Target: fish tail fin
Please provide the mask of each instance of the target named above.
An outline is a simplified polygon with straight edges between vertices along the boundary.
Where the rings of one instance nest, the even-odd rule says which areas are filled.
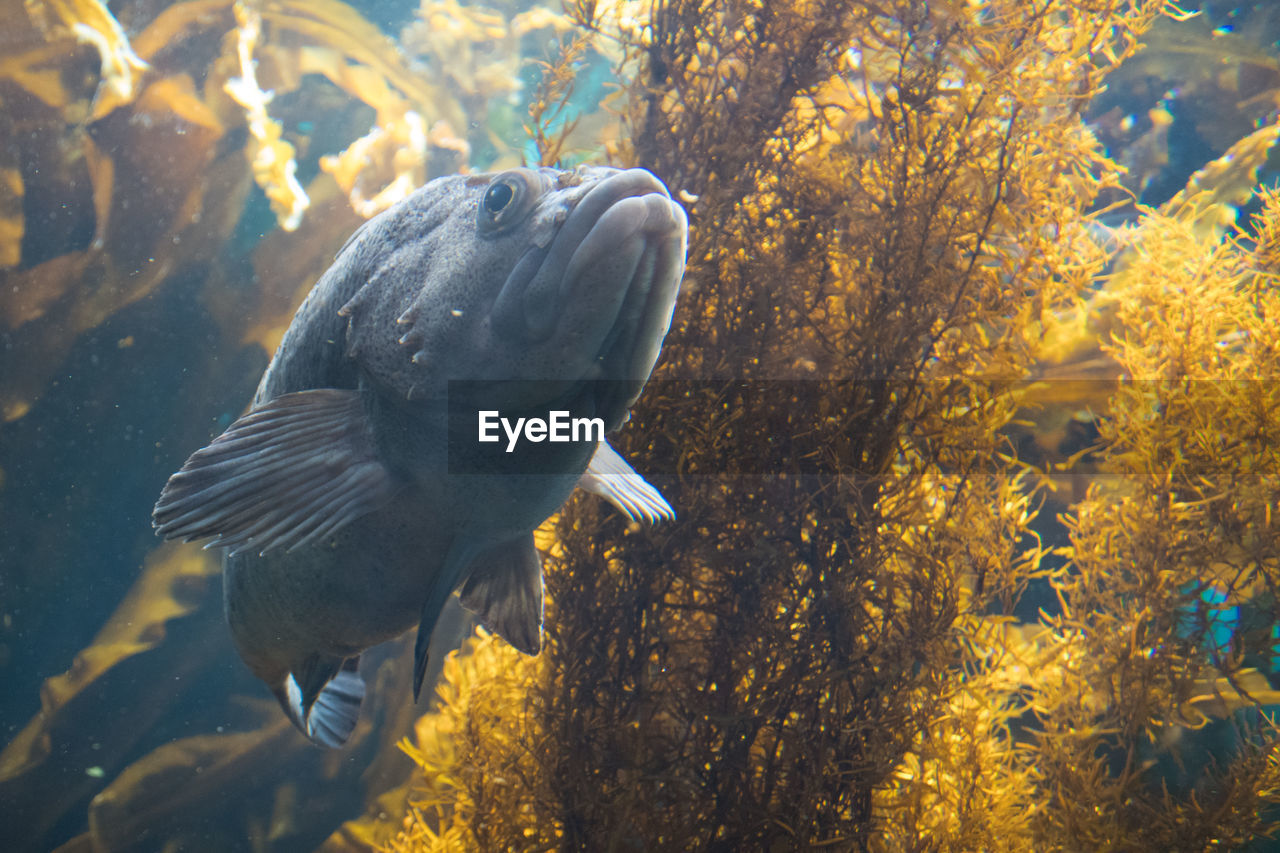
[[[290,672],[276,695],[293,723],[316,744],[331,748],[340,748],[346,743],[356,725],[365,691],[365,684],[358,672],[359,656],[347,659],[331,658],[312,655],[297,673]]]

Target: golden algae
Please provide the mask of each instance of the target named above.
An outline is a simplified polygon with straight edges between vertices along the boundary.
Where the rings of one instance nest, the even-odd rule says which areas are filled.
[[[261,17],[256,8],[238,1],[234,7],[237,25],[237,54],[240,74],[224,83],[227,93],[244,109],[252,143],[248,151],[254,177],[270,201],[281,227],[287,231],[296,230],[310,201],[297,179],[293,145],[282,139],[280,123],[270,118],[265,108],[271,97],[258,87],[253,54],[261,33]]]
[[[94,97],[90,115],[91,119],[100,118],[118,107],[131,101],[136,93],[136,78],[148,65],[136,55],[119,23],[101,0],[25,0],[26,7],[33,20],[47,32],[70,35],[78,42],[92,46],[100,56],[100,84]]]
[[[1081,294],[1070,307],[1058,312],[1044,329],[1030,383],[1019,389],[1019,400],[1036,426],[1033,438],[1050,456],[1072,426],[1078,427],[1108,409],[1115,383],[1124,373],[1106,344],[1117,331],[1117,310],[1130,280],[1128,270],[1134,244],[1141,242],[1143,232],[1141,224],[1104,230],[1114,258],[1114,271],[1089,292]],[[1258,171],[1264,166],[1280,134],[1280,124],[1267,124],[1235,142],[1223,155],[1194,172],[1186,185],[1160,206],[1156,215],[1183,221],[1194,239],[1217,239],[1234,227],[1240,207],[1251,202],[1256,195]],[[1079,491],[1082,466],[1076,465],[1071,472],[1060,472],[1051,476]],[[1239,332],[1227,332],[1221,344],[1228,344]],[[1073,501],[1084,497],[1075,493]]]
[[[182,691],[198,691],[201,680],[211,679],[233,651],[224,636],[220,602],[207,595],[191,621],[203,632],[193,638],[184,624],[178,641],[161,647],[148,659],[115,664],[129,678],[125,685],[101,672],[86,692],[110,705],[112,715],[138,722],[128,738],[103,735],[97,746],[81,746],[62,731],[92,715],[75,703],[59,709],[60,725],[44,727],[68,753],[51,762],[46,756],[15,770],[5,791],[18,813],[54,818],[90,790],[86,831],[69,841],[65,849],[146,850],[163,843],[212,850],[252,846],[257,849],[310,847],[320,842],[339,816],[367,801],[377,809],[368,821],[341,828],[323,848],[330,850],[367,849],[375,838],[365,827],[386,823],[385,809],[404,806],[403,784],[408,765],[395,747],[403,732],[413,729],[414,706],[389,698],[409,689],[412,677],[403,642],[385,650],[369,669],[369,686],[378,692],[345,751],[339,754],[315,750],[281,718],[271,700],[249,695],[235,696],[213,717],[221,723],[202,734],[156,739],[154,728],[190,730],[191,722]],[[49,777],[69,772],[79,780],[36,812],[24,801],[50,789]],[[456,638],[472,625],[456,607],[442,617],[445,637]],[[85,655],[106,656],[113,648],[98,644]],[[195,553],[216,572],[218,563],[185,545],[183,550]],[[217,657],[192,654],[199,647],[218,649]],[[162,610],[166,601],[160,597],[147,606]],[[129,695],[141,683],[149,686],[140,696]],[[436,678],[443,656],[428,677]]]
[[[412,729],[413,709],[408,703],[374,700],[371,717],[361,722],[344,754],[321,752],[297,737],[287,720],[281,719],[268,700],[240,698],[248,713],[238,714],[253,723],[243,729],[196,735],[164,742],[124,768],[88,804],[88,831],[71,842],[98,850],[148,850],[161,843],[200,849],[224,849],[251,845],[256,849],[309,849],[319,842],[336,817],[367,801],[383,812],[404,807],[401,785],[407,768],[395,745],[402,732]],[[371,673],[370,682],[385,697],[409,687],[410,667],[392,657],[383,660]],[[322,849],[334,850],[367,849],[377,837],[342,828]],[[210,822],[221,826],[210,839]],[[403,643],[392,651],[404,653]],[[456,609],[447,618],[459,619]]]
[[[135,743],[172,703],[173,682],[199,669],[203,663],[184,650],[186,643],[206,643],[219,628],[218,605],[203,593],[220,569],[213,556],[188,546],[163,546],[152,555],[135,586],[107,623],[98,632],[91,645],[78,654],[67,672],[46,680],[40,694],[41,712],[0,751],[0,790],[13,814],[22,814],[32,839],[47,830],[70,805],[100,785],[88,769],[114,774]],[[102,736],[81,730],[81,720],[103,705],[127,715],[131,723]],[[179,633],[182,642],[173,642],[172,634]]]
[[[25,186],[21,217],[15,226],[25,233],[28,216],[41,224],[41,240],[28,241],[29,257],[20,256],[4,272],[3,322],[12,343],[29,354],[21,367],[6,371],[2,395],[6,421],[23,414],[76,338],[122,308],[152,293],[175,269],[206,257],[224,222],[228,232],[233,222],[229,209],[240,207],[239,181],[224,172],[214,145],[225,129],[212,113],[198,104],[189,76],[162,72],[147,78],[102,78],[99,87],[68,86],[78,55],[59,44],[67,27],[47,27],[55,51],[37,46],[38,32],[23,30],[10,13],[17,35],[18,57],[31,57],[33,66],[16,60],[6,66],[25,98],[5,89],[6,114]],[[98,4],[81,4],[94,11],[80,26],[100,32],[120,33],[105,22],[106,9]],[[116,92],[110,110],[98,115],[104,90]],[[69,15],[79,6],[60,2],[59,13]],[[86,241],[69,239],[80,231],[90,232]],[[125,212],[146,211],[142,220]],[[128,42],[120,42],[115,49],[123,53]],[[205,193],[211,179],[218,190]],[[62,228],[45,228],[48,219]]]
[[[1119,171],[1081,120],[1105,73],[1128,54],[1165,4],[894,3],[881,7],[835,3],[705,5],[658,3],[648,18],[621,4],[575,3],[583,28],[616,41],[632,74],[619,158],[655,169],[691,207],[690,271],[659,375],[621,440],[636,458],[674,473],[668,491],[681,521],[652,531],[631,531],[583,501],[563,511],[548,564],[548,641],[526,696],[509,705],[474,692],[441,710],[442,719],[474,721],[502,751],[455,774],[436,721],[420,754],[433,806],[409,814],[399,848],[891,849],[1034,849],[1057,843],[1053,777],[1034,749],[1042,708],[1031,687],[1055,667],[1069,680],[1085,647],[1056,623],[1020,624],[1013,614],[1029,582],[1065,584],[1059,551],[1039,539],[1046,473],[1022,463],[1004,433],[1022,404],[1014,383],[1031,373],[1046,326],[1093,286],[1105,263],[1084,212],[1103,189],[1119,185]],[[1211,707],[1217,681],[1198,677],[1176,706]],[[542,150],[555,156],[560,140],[547,133]],[[1244,700],[1223,693],[1222,711]]]
[[[121,309],[149,295],[183,267],[209,258],[220,236],[229,234],[242,200],[239,166],[218,154],[215,144],[223,128],[197,123],[208,116],[172,110],[166,100],[184,89],[183,82],[158,80],[147,86],[133,104],[99,122],[97,133],[77,141],[81,156],[68,164],[66,187],[85,181],[94,187],[86,218],[94,227],[88,244],[30,266],[26,262],[5,272],[4,324],[31,358],[19,369],[6,372],[1,396],[8,420],[34,399],[69,348],[82,333],[97,326]],[[130,217],[129,210],[148,211],[146,218]],[[52,156],[71,155],[63,147]]]
[[[1240,231],[1207,231],[1193,197],[1142,219],[1122,267],[1104,289],[1113,294],[1114,326],[1103,346],[1123,375],[1099,424],[1102,475],[1069,515],[1068,565],[1053,579],[1064,609],[1050,620],[1063,663],[1053,676],[1035,680],[1032,701],[1040,724],[1031,753],[1051,797],[1035,821],[1048,850],[1082,844],[1100,849],[1208,849],[1210,841],[1228,850],[1274,830],[1277,732],[1255,709],[1279,698],[1254,666],[1271,667],[1276,616],[1272,590],[1280,561],[1272,537],[1279,395],[1277,383],[1274,268],[1262,241],[1251,248]],[[1237,733],[1215,769],[1165,774],[1163,791],[1153,777],[1153,766],[1204,763],[1185,733],[1206,725],[1211,715],[1232,719]],[[1253,231],[1263,237],[1275,228],[1272,193],[1266,193]],[[1204,193],[1209,168],[1188,187]]]
[[[291,745],[286,721],[274,721],[255,731],[223,735],[200,735],[176,740],[159,746],[143,760],[130,765],[91,801],[88,814],[90,849],[113,850],[144,849],[167,835],[170,844],[183,835],[169,824],[177,814],[189,818],[203,807],[216,807],[218,794],[248,779],[267,781],[282,770],[282,759]],[[271,841],[275,827],[270,825],[262,835]]]
[[[541,49],[534,33],[555,33],[561,19],[539,8],[500,11],[508,52],[450,68],[430,44],[403,48],[342,2],[242,3],[242,22],[232,0],[44,4],[0,3],[0,131],[6,139],[0,170],[0,327],[6,354],[0,387],[5,417],[2,503],[14,532],[2,554],[6,586],[0,657],[13,698],[4,720],[18,735],[4,751],[4,835],[14,849],[47,849],[80,830],[72,846],[112,849],[167,843],[222,849],[249,844],[280,849],[318,844],[339,823],[402,782],[412,765],[394,744],[411,727],[411,705],[371,703],[372,726],[358,730],[354,750],[339,757],[312,755],[290,732],[282,745],[240,693],[256,695],[231,669],[217,592],[145,586],[171,551],[155,550],[133,492],[182,446],[196,446],[251,395],[253,379],[304,293],[362,219],[436,173],[466,170],[476,144],[486,157],[511,157],[518,142],[490,140],[486,109],[509,110],[528,51]],[[277,123],[311,204],[292,233],[281,228],[265,192],[280,184],[289,159],[276,156],[263,186],[256,186],[252,119]],[[119,36],[117,56],[131,46],[131,96],[108,108],[104,91],[121,89],[94,43],[76,41],[76,22]],[[405,695],[406,667],[391,658],[370,662],[370,687],[382,696]],[[93,637],[96,629],[124,622],[149,630],[146,648]],[[113,608],[144,560],[143,598]],[[225,87],[233,79],[247,80],[239,93],[262,108],[251,118]],[[246,63],[240,56],[250,9],[261,24]],[[192,609],[158,627],[157,617],[176,599]],[[36,693],[45,677],[64,670],[83,647],[70,674],[49,678],[42,712]],[[331,152],[340,164],[341,180],[320,163]],[[215,841],[200,833],[214,822],[221,827]],[[451,90],[452,80],[468,80],[466,94]],[[32,643],[30,656],[10,653]]]
[[[1108,104],[1122,102],[1129,93],[1155,90],[1167,106],[1156,108],[1168,115],[1167,105],[1189,100],[1198,105],[1195,110],[1179,110],[1187,124],[1217,150],[1225,149],[1246,134],[1280,104],[1280,60],[1274,52],[1274,33],[1280,25],[1280,11],[1271,4],[1256,4],[1251,8],[1241,8],[1238,14],[1219,19],[1205,13],[1180,21],[1159,21],[1143,40],[1148,47],[1109,80]],[[1124,118],[1118,105],[1099,118],[1108,135],[1124,136],[1125,131],[1113,126]],[[1141,132],[1145,122],[1130,122],[1129,134]]]
[[[15,167],[12,151],[4,155],[6,162],[0,169],[0,268],[12,267],[18,263],[25,225],[22,215],[22,204],[24,192],[24,186],[20,170]]]
[[[537,826],[537,813],[529,808],[510,816],[506,826],[496,827],[492,835],[480,816],[493,798],[507,799],[507,790],[536,784],[538,773],[536,758],[525,750],[519,738],[531,733],[513,730],[505,722],[505,708],[526,706],[537,698],[529,690],[540,673],[537,660],[526,658],[496,638],[484,632],[446,662],[439,691],[440,711],[421,717],[401,748],[425,771],[426,789],[413,789],[410,801],[417,820],[409,822],[408,833],[391,839],[391,850],[411,850],[427,844],[429,849],[466,850],[500,848],[513,837],[521,838],[530,850],[554,844],[558,834],[555,825]]]
[[[107,7],[95,0],[30,1],[24,10],[13,4],[4,17],[15,25],[0,63],[0,89],[20,166],[0,168],[0,269],[4,276],[0,320],[33,356],[21,370],[7,371],[0,392],[5,421],[23,416],[77,338],[164,285],[184,269],[203,262],[229,239],[250,175],[268,198],[282,228],[298,228],[310,195],[329,189],[304,187],[297,176],[299,134],[284,127],[312,120],[294,111],[277,116],[282,97],[319,91],[317,75],[346,94],[344,107],[363,103],[375,110],[373,124],[349,125],[343,150],[309,152],[311,162],[333,177],[357,214],[366,218],[392,204],[429,178],[467,168],[473,137],[510,162],[518,143],[488,136],[487,111],[517,91],[523,38],[538,30],[562,31],[563,20],[539,7],[493,18],[486,26],[471,25],[453,41],[405,36],[426,69],[411,64],[405,51],[343,2],[192,0],[169,5],[149,20],[133,20],[133,45]],[[69,236],[90,227],[93,239],[21,257],[28,217],[55,208],[77,218],[61,231]],[[163,224],[158,233],[136,233],[136,215],[122,231],[112,220],[122,210],[145,211],[144,222]],[[489,39],[495,27],[503,31],[501,52],[460,56],[463,46]],[[101,50],[98,73],[82,76],[83,51],[66,50],[66,42]],[[428,3],[421,12],[424,20],[441,13]],[[84,205],[85,186],[91,189],[92,205]],[[23,176],[42,175],[34,187]]]

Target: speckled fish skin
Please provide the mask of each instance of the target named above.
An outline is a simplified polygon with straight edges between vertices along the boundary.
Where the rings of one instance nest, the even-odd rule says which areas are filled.
[[[606,497],[633,517],[670,518],[670,507],[605,444],[539,444],[539,474],[503,471],[501,454],[477,454],[472,474],[460,475],[458,457],[448,459],[446,394],[452,381],[483,380],[484,401],[503,411],[536,411],[558,401],[619,427],[650,374],[669,324],[685,263],[686,214],[649,171],[588,167],[571,172],[519,169],[497,174],[436,179],[356,232],[301,306],[262,379],[250,411],[172,477],[154,513],[159,534],[171,538],[217,537],[211,544],[228,546],[224,575],[226,615],[240,655],[276,695],[295,723],[317,743],[338,747],[351,733],[364,689],[355,664],[361,651],[419,626],[414,695],[420,688],[431,630],[447,597],[460,586],[464,604],[520,649],[536,654],[541,631],[541,573],[531,534],[580,485]]]

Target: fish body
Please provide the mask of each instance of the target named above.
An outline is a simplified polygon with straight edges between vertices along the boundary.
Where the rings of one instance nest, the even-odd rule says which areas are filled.
[[[579,486],[602,495],[632,517],[652,521],[673,515],[662,497],[602,440],[539,442],[516,454],[476,440],[476,413],[487,410],[524,418],[560,411],[598,420],[607,431],[619,427],[650,374],[669,324],[685,262],[686,214],[648,171],[591,167],[570,172],[518,169],[498,174],[439,178],[358,229],[300,307],[258,387],[251,409],[171,477],[153,513],[159,535],[224,546],[225,613],[239,653],[251,670],[269,685],[293,721],[316,743],[339,747],[354,728],[364,691],[357,664],[362,651],[418,625],[414,691],[420,692],[430,634],[441,609],[454,590],[485,624],[527,654],[540,649],[543,577],[531,533]]]

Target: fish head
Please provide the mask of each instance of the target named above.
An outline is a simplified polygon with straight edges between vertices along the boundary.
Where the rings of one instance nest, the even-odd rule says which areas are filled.
[[[576,396],[611,430],[620,424],[651,373],[670,324],[684,267],[687,242],[687,215],[658,178],[646,170],[586,167],[573,171],[518,168],[490,175],[456,176],[431,182],[367,229],[356,249],[367,269],[366,283],[341,311],[349,318],[348,349],[374,383],[408,399],[439,399],[458,381],[487,384],[487,393],[515,410]]]

